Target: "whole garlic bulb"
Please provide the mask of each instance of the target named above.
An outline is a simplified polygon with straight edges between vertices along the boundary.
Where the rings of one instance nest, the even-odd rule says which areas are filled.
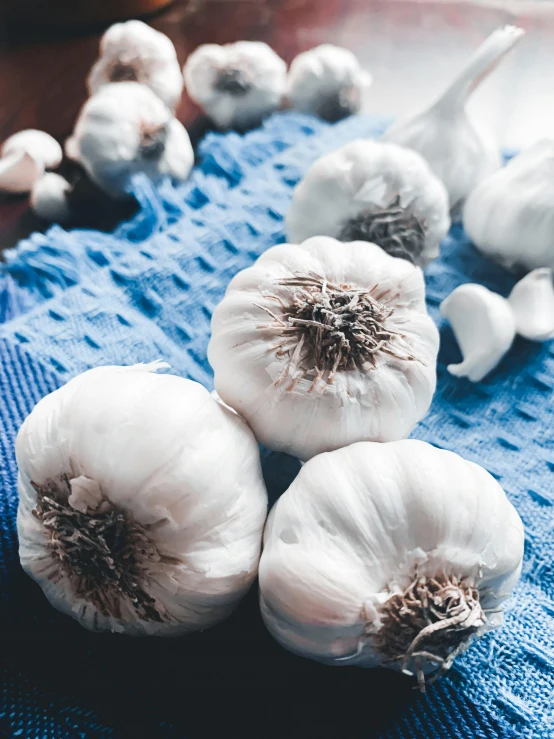
[[[194,162],[194,155],[187,131],[166,106],[149,88],[136,82],[120,82],[102,86],[96,94],[86,102],[81,111],[72,136],[66,143],[68,154],[82,164],[90,176],[101,188],[114,197],[126,195],[132,175],[142,172],[154,181],[166,174],[180,180],[187,179]]]
[[[293,108],[305,113],[312,113],[330,121],[337,121],[360,110],[363,92],[371,86],[372,76],[361,67],[359,61],[351,51],[331,44],[323,44],[298,55],[292,62],[288,73],[287,96]]]
[[[521,520],[498,483],[483,468],[454,454],[414,439],[385,444],[360,443],[310,459],[271,511],[264,535],[264,546],[259,571],[261,612],[268,629],[283,646],[294,652],[332,665],[385,666],[416,674],[423,689],[426,673],[438,669],[436,676],[450,667],[455,657],[469,646],[470,641],[502,623],[502,605],[516,584],[521,570],[524,537]]]
[[[221,130],[234,127],[240,129],[255,126],[280,106],[286,87],[286,63],[264,42],[241,41],[227,45],[207,44],[200,46],[189,56],[183,69],[187,93],[206,113]]]
[[[0,190],[13,193],[29,193],[46,169],[53,169],[60,165],[63,155],[61,146],[54,138],[45,132],[33,129],[27,129],[14,134],[5,141],[0,151]]]
[[[235,275],[213,316],[208,356],[215,373],[215,387],[220,397],[246,419],[259,441],[271,449],[287,452],[302,459],[361,440],[391,441],[405,437],[428,410],[436,384],[435,366],[439,340],[437,330],[426,311],[422,272],[405,260],[392,258],[375,245],[355,243],[340,244],[331,238],[317,237],[298,245],[280,245],[267,250],[253,266]]]
[[[180,99],[183,87],[183,78],[174,45],[168,37],[138,20],[131,20],[126,22],[115,24],[106,31],[101,40],[99,58],[92,68],[87,81],[89,92],[92,96],[101,86],[112,82],[135,81],[148,86],[171,110],[175,110]]]
[[[422,113],[407,121],[393,125],[384,135],[384,139],[416,150],[426,158],[435,174],[444,182],[449,195],[451,209],[457,211],[473,189],[485,178],[500,168],[501,160],[498,147],[485,132],[481,131],[468,117],[465,107],[468,98],[473,92],[524,34],[523,29],[512,26],[505,26],[494,31],[473,54],[462,71],[436,103]]]
[[[444,187],[419,154],[394,144],[361,140],[352,142],[317,160],[294,190],[292,201],[286,216],[287,240],[296,243],[316,235],[326,235],[344,241],[368,241],[379,245],[392,256],[405,258],[422,267],[438,255],[440,242],[450,227],[448,197]]]
[[[528,271],[538,267],[554,267],[554,141],[546,139],[538,142],[512,159],[506,166],[481,183],[468,198],[463,214],[464,227],[471,240],[480,251],[509,268],[522,267]]]
[[[18,529],[21,561],[25,571],[39,583],[52,604],[90,629],[138,634],[175,635],[211,626],[224,618],[244,595],[256,575],[267,502],[257,444],[243,420],[216,402],[200,384],[174,376],[153,374],[163,363],[125,367],[102,367],[85,372],[39,402],[20,429],[16,445],[19,479]]]

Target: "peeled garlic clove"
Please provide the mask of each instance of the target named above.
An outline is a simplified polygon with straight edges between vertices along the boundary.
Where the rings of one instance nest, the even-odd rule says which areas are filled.
[[[132,176],[137,173],[143,173],[154,181],[165,175],[182,180],[187,179],[194,162],[194,156],[188,133],[163,102],[147,86],[134,82],[120,82],[102,86],[96,94],[86,102],[79,116],[69,146],[71,152],[85,168],[93,181],[109,194],[115,197],[123,197],[127,194]]]
[[[147,85],[172,111],[176,108],[181,96],[183,85],[183,78],[174,45],[168,37],[140,21],[133,20],[111,26],[102,37],[100,49],[100,57],[91,70],[87,83],[91,95],[95,94],[101,86],[112,82],[135,81]]]
[[[67,221],[71,218],[71,211],[66,197],[71,190],[71,184],[63,177],[55,173],[45,173],[43,177],[36,182],[31,192],[30,200],[31,206],[35,214],[46,221],[59,223],[63,223]]]
[[[477,284],[464,284],[455,289],[442,303],[440,309],[443,316],[449,320],[463,355],[463,362],[456,365],[450,365],[446,368],[453,376],[466,377],[473,382],[478,382],[496,367],[512,345],[516,331],[515,323],[510,304],[504,298]]]
[[[377,443],[361,442],[316,457],[304,464],[295,480],[274,506],[267,521],[259,573],[261,614],[268,629],[283,646],[295,653],[331,665],[383,666],[416,675],[423,689],[426,673],[435,672],[432,679],[449,669],[456,656],[469,647],[472,641],[501,624],[503,604],[517,583],[522,565],[524,534],[521,520],[497,481],[480,466],[418,440]]]
[[[292,107],[302,112],[315,114],[326,120],[337,121],[360,110],[363,92],[371,86],[372,76],[361,67],[355,55],[349,50],[329,44],[323,44],[296,56],[292,63],[288,75],[288,91],[287,95]]]
[[[191,99],[199,105],[220,129],[251,127],[257,125],[280,106],[286,87],[286,63],[264,42],[241,41],[221,46],[214,44],[206,44],[199,47],[189,56],[183,69],[186,88]]]
[[[2,157],[15,153],[26,153],[36,161],[40,170],[49,169],[53,169],[59,166],[63,158],[63,152],[59,143],[50,135],[40,130],[28,129],[19,132],[8,138],[4,143],[1,150]]]
[[[29,192],[42,172],[40,165],[27,153],[23,151],[9,153],[0,158],[0,191],[19,194]]]
[[[554,267],[554,140],[544,139],[517,155],[503,168],[485,180],[475,189],[466,202],[463,215],[464,228],[472,241],[480,251],[508,268],[519,266],[529,270],[539,267]]]
[[[245,423],[214,400],[199,383],[166,374],[154,374],[164,363],[123,367],[100,367],[83,373],[40,401],[25,421],[16,440],[19,497],[18,526],[20,560],[25,571],[40,584],[51,604],[91,630],[108,630],[134,635],[176,635],[209,627],[227,617],[256,577],[267,504],[257,443]]]
[[[425,157],[434,172],[444,183],[448,191],[451,209],[457,210],[477,184],[501,167],[501,161],[498,146],[490,142],[487,137],[468,117],[465,108],[466,100],[524,34],[523,29],[512,26],[505,26],[494,31],[469,59],[466,66],[438,101],[427,110],[410,120],[393,125],[385,134],[383,139],[414,149]]]
[[[287,239],[293,243],[299,243],[312,236],[325,235],[344,241],[368,241],[377,244],[392,256],[404,258],[422,267],[438,255],[440,241],[446,234],[450,225],[448,197],[443,185],[418,153],[393,144],[367,140],[352,142],[317,160],[294,190],[292,201],[286,216]]]
[[[326,237],[315,237],[299,245],[280,245],[266,251],[253,266],[237,274],[228,286],[225,296],[214,312],[208,357],[215,374],[214,383],[218,395],[247,421],[259,442],[273,450],[284,451],[305,461],[318,453],[365,439],[387,441],[405,437],[428,410],[435,387],[438,332],[426,310],[423,272],[403,259],[394,259],[373,243],[341,243]]]
[[[515,285],[508,299],[511,308],[514,316],[516,332],[523,337],[533,341],[543,342],[554,338],[554,290],[552,268],[539,268],[531,272]]]

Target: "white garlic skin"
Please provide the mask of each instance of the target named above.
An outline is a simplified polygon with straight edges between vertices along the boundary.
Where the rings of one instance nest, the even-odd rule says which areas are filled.
[[[234,276],[212,318],[212,334],[208,349],[208,357],[215,374],[214,382],[218,395],[247,421],[259,442],[274,450],[283,451],[304,460],[320,453],[364,439],[387,441],[404,438],[428,410],[436,385],[435,367],[439,341],[438,332],[426,310],[422,271],[405,260],[390,257],[377,246],[363,242],[341,243],[327,237],[315,237],[299,245],[280,245],[267,250],[253,265]],[[375,369],[338,371],[332,382],[312,391],[313,373],[294,382],[287,372],[288,356],[276,354],[274,346],[281,339],[277,332],[260,328],[272,320],[263,307],[280,317],[282,310],[272,294],[289,304],[297,289],[278,285],[279,280],[300,275],[317,275],[331,283],[352,285],[369,290],[378,285],[394,314],[384,322],[386,328],[399,331],[407,338],[402,350],[413,354],[416,360],[399,359],[384,353],[377,354]]]
[[[125,367],[103,367],[87,371],[39,402],[21,428],[16,445],[19,480],[18,529],[21,561],[25,571],[39,583],[52,605],[90,629],[115,631],[135,635],[175,635],[205,628],[225,618],[248,589],[256,574],[267,504],[257,445],[245,422],[216,402],[200,384],[174,376],[153,374],[163,363]],[[37,505],[37,493],[30,482],[43,486],[49,479],[58,480],[63,473],[71,478],[72,493],[65,503],[80,511],[95,506],[101,495],[145,529],[158,554],[175,558],[170,563],[149,560],[137,582],[155,602],[156,609],[164,616],[160,622],[142,617],[124,594],[119,599],[120,617],[102,614],[91,601],[77,595],[72,582],[49,547],[45,528],[32,511]]]
[[[385,444],[363,442],[313,458],[303,466],[296,479],[276,503],[267,521],[259,573],[261,610],[267,628],[284,647],[300,655],[332,665],[371,667],[381,665],[401,670],[402,664],[384,659],[373,643],[383,626],[382,608],[392,594],[401,592],[418,576],[432,577],[440,573],[470,579],[479,590],[480,603],[488,618],[477,635],[502,624],[502,605],[518,581],[522,560],[524,535],[521,520],[498,483],[484,469],[451,452],[440,450],[422,441],[408,440]],[[426,664],[425,673],[434,666]]]
[[[420,223],[425,235],[423,253],[414,257],[415,264],[422,267],[438,255],[440,242],[450,227],[448,195],[442,183],[431,171],[428,165],[418,153],[394,144],[368,140],[353,141],[317,160],[294,190],[292,201],[286,216],[287,237],[290,242],[298,243],[312,236],[323,235],[339,238],[346,223],[365,211],[374,212],[390,207],[395,201]]]
[[[501,167],[500,149],[488,133],[477,126],[469,117],[465,109],[466,100],[524,34],[523,29],[512,26],[505,26],[494,31],[473,54],[462,71],[436,103],[422,113],[407,121],[401,121],[391,127],[382,138],[413,149],[425,157],[434,172],[444,183],[448,192],[452,210],[458,212],[464,201],[479,183]]]
[[[50,222],[63,223],[67,222],[71,217],[71,210],[67,200],[67,196],[71,190],[71,185],[65,178],[53,172],[49,172],[44,174],[34,185],[30,195],[30,202],[33,212],[42,219]]]
[[[292,62],[288,73],[287,96],[292,107],[302,112],[314,114],[330,120],[336,120],[359,111],[361,107],[363,94],[372,84],[372,76],[361,67],[359,61],[351,51],[331,44],[323,44],[298,55]]]
[[[516,333],[516,326],[512,310],[507,300],[481,285],[470,283],[457,287],[440,305],[441,314],[450,322],[463,355],[463,361],[458,364],[451,364],[447,368],[451,375],[465,377],[473,382],[479,382],[495,368],[512,346]]]
[[[0,158],[0,191],[16,194],[28,193],[32,188],[35,183],[40,177],[43,171],[42,167],[27,153],[23,151],[9,153]]]
[[[91,69],[87,82],[90,95],[95,94],[101,86],[112,82],[129,81],[136,81],[149,87],[173,112],[182,96],[183,80],[174,45],[166,35],[137,20],[130,20],[110,27],[103,35],[100,46],[100,57]]]
[[[0,151],[0,191],[15,193],[29,193],[46,168],[55,168],[62,162],[63,154],[61,146],[53,137],[46,133],[35,129],[27,129],[14,134],[5,141]]]
[[[136,82],[119,82],[102,86],[96,94],[86,102],[78,118],[73,135],[66,144],[69,154],[83,165],[92,179],[104,190],[114,197],[125,197],[132,175],[141,171],[154,181],[165,175],[184,181],[188,176],[194,162],[194,156],[188,133],[163,102],[147,87]],[[165,130],[166,134],[164,143],[154,157],[142,153],[145,131],[154,133]]]
[[[463,212],[464,229],[474,244],[480,251],[508,268],[521,267],[528,271],[538,267],[554,267],[554,140],[543,139],[514,157],[506,166],[484,181],[476,188],[468,199]]]
[[[215,44],[206,44],[199,47],[188,57],[183,69],[186,88],[191,99],[198,104],[220,129],[237,128],[248,128],[258,124],[266,117],[280,107],[286,88],[286,63],[264,42],[240,41],[222,46]],[[217,89],[218,80],[222,73],[237,73],[248,86],[241,94],[235,94]]]
[[[554,296],[553,273],[552,268],[537,268],[520,280],[511,291],[508,301],[514,317],[516,331],[520,336],[533,341],[542,342],[554,339]]]

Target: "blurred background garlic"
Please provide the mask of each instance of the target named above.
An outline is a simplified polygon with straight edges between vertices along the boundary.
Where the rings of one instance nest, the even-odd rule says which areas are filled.
[[[554,339],[554,296],[553,271],[549,268],[538,268],[529,273],[515,285],[508,299],[514,318],[516,331],[519,335],[529,340],[541,342]]]
[[[131,177],[140,171],[154,181],[165,175],[181,180],[187,179],[194,162],[194,156],[188,133],[163,102],[146,86],[136,82],[121,82],[103,85],[96,94],[86,102],[81,111],[72,136],[66,143],[67,154],[81,163],[93,181],[113,197],[125,196],[129,187]]]
[[[486,132],[480,130],[468,116],[465,108],[467,100],[473,92],[524,34],[523,29],[512,26],[505,26],[494,31],[469,59],[467,65],[436,103],[422,113],[407,121],[401,121],[391,127],[384,135],[383,139],[414,149],[425,157],[434,172],[444,183],[449,195],[451,209],[457,214],[462,204],[477,184],[501,167],[501,159],[498,147]]]
[[[15,193],[28,193],[46,169],[53,169],[59,166],[63,157],[62,147],[52,136],[42,131],[29,129],[17,133],[7,139],[2,146],[0,153],[0,191]]]
[[[297,654],[333,665],[384,666],[416,674],[423,690],[426,673],[438,670],[434,677],[446,671],[473,640],[502,623],[502,606],[516,584],[521,570],[524,538],[522,522],[497,481],[480,466],[420,441],[409,440],[386,444],[360,443],[309,460],[271,511],[266,527],[259,573],[261,611],[268,629],[283,646]]]
[[[41,177],[34,185],[31,191],[30,198],[31,208],[36,215],[45,221],[59,223],[65,223],[71,218],[71,209],[68,200],[68,196],[72,189],[71,185],[65,178],[58,174],[53,172],[48,172]]]
[[[446,234],[450,225],[448,197],[444,187],[419,154],[394,144],[361,140],[352,142],[317,160],[294,190],[292,201],[286,216],[287,239],[296,244],[314,235],[327,235],[342,241],[367,241],[377,244],[392,256],[404,258],[421,267],[438,255],[440,241]]]
[[[215,373],[215,387],[220,397],[246,419],[259,442],[273,450],[284,451],[302,459],[364,439],[383,441],[404,438],[428,410],[435,387],[438,332],[426,311],[422,271],[405,260],[392,258],[376,245],[355,243],[341,244],[328,237],[315,237],[299,245],[280,245],[267,250],[253,266],[237,274],[230,283],[225,296],[213,314],[208,356]]]
[[[103,35],[100,45],[100,57],[92,68],[87,81],[90,94],[94,95],[101,86],[112,82],[135,81],[148,86],[173,112],[180,99],[183,87],[183,78],[174,45],[168,37],[138,20],[131,20],[113,25]]]
[[[304,113],[311,113],[330,121],[337,121],[360,110],[364,92],[371,86],[372,76],[361,67],[357,58],[351,51],[331,44],[323,44],[298,55],[292,62],[288,73],[287,96],[292,107]]]
[[[264,42],[241,41],[227,45],[206,44],[199,47],[189,56],[183,69],[184,78],[188,94],[205,112],[220,129],[236,128],[243,129],[258,125],[264,118],[279,108],[286,88],[286,63]]]
[[[517,155],[503,168],[481,183],[468,198],[463,215],[464,228],[472,241],[478,249],[507,268],[521,268],[528,271],[536,267],[554,267],[554,140],[544,139]]]
[[[247,590],[256,574],[267,503],[257,444],[246,424],[235,414],[224,409],[200,384],[174,376],[154,374],[164,363],[126,367],[102,367],[85,372],[39,402],[19,430],[16,447],[19,476],[18,530],[21,562],[26,572],[40,584],[51,604],[89,629],[114,631],[135,635],[176,635],[211,626],[227,616]]]

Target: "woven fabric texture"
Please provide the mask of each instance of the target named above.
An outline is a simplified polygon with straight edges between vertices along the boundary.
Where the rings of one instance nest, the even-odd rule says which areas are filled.
[[[506,610],[505,626],[476,643],[424,697],[415,693],[405,679],[387,671],[334,670],[294,658],[280,650],[263,631],[253,591],[226,624],[189,639],[134,641],[88,634],[52,610],[18,566],[15,521],[17,502],[14,439],[22,420],[40,398],[79,372],[100,364],[127,364],[164,358],[175,372],[212,387],[212,376],[206,357],[210,317],[231,277],[284,237],[283,221],[293,188],[314,159],[348,141],[381,133],[386,121],[357,117],[333,126],[287,112],[273,117],[263,128],[245,136],[210,136],[203,144],[199,164],[187,185],[154,188],[140,179],[135,182],[140,214],[112,234],[57,229],[32,237],[10,253],[0,272],[0,623],[13,639],[5,664],[0,730],[6,737],[210,737],[209,717],[195,713],[199,699],[180,694],[178,680],[216,688],[230,728],[249,736],[289,736],[408,737],[550,737],[554,735],[554,499],[552,481],[554,466],[554,346],[518,341],[496,372],[477,385],[448,376],[446,365],[460,358],[453,336],[440,317],[437,306],[459,284],[473,280],[506,294],[515,278],[477,254],[457,225],[442,244],[441,256],[426,269],[428,306],[441,331],[437,392],[430,412],[412,435],[483,464],[500,481],[522,517],[526,531],[525,563],[521,580]],[[235,712],[243,691],[270,709],[277,694],[282,700],[272,720],[282,733],[248,733],[246,720]],[[295,460],[264,451],[264,471],[272,499],[284,490],[299,467]],[[58,668],[55,681],[45,665],[59,665],[61,645],[70,641],[76,656],[69,681]],[[395,696],[396,706],[392,715],[383,706],[386,694]],[[356,719],[362,700],[373,718]],[[107,708],[108,695],[116,696],[116,707]],[[298,690],[306,691],[300,710]],[[275,692],[263,691],[264,680]]]

